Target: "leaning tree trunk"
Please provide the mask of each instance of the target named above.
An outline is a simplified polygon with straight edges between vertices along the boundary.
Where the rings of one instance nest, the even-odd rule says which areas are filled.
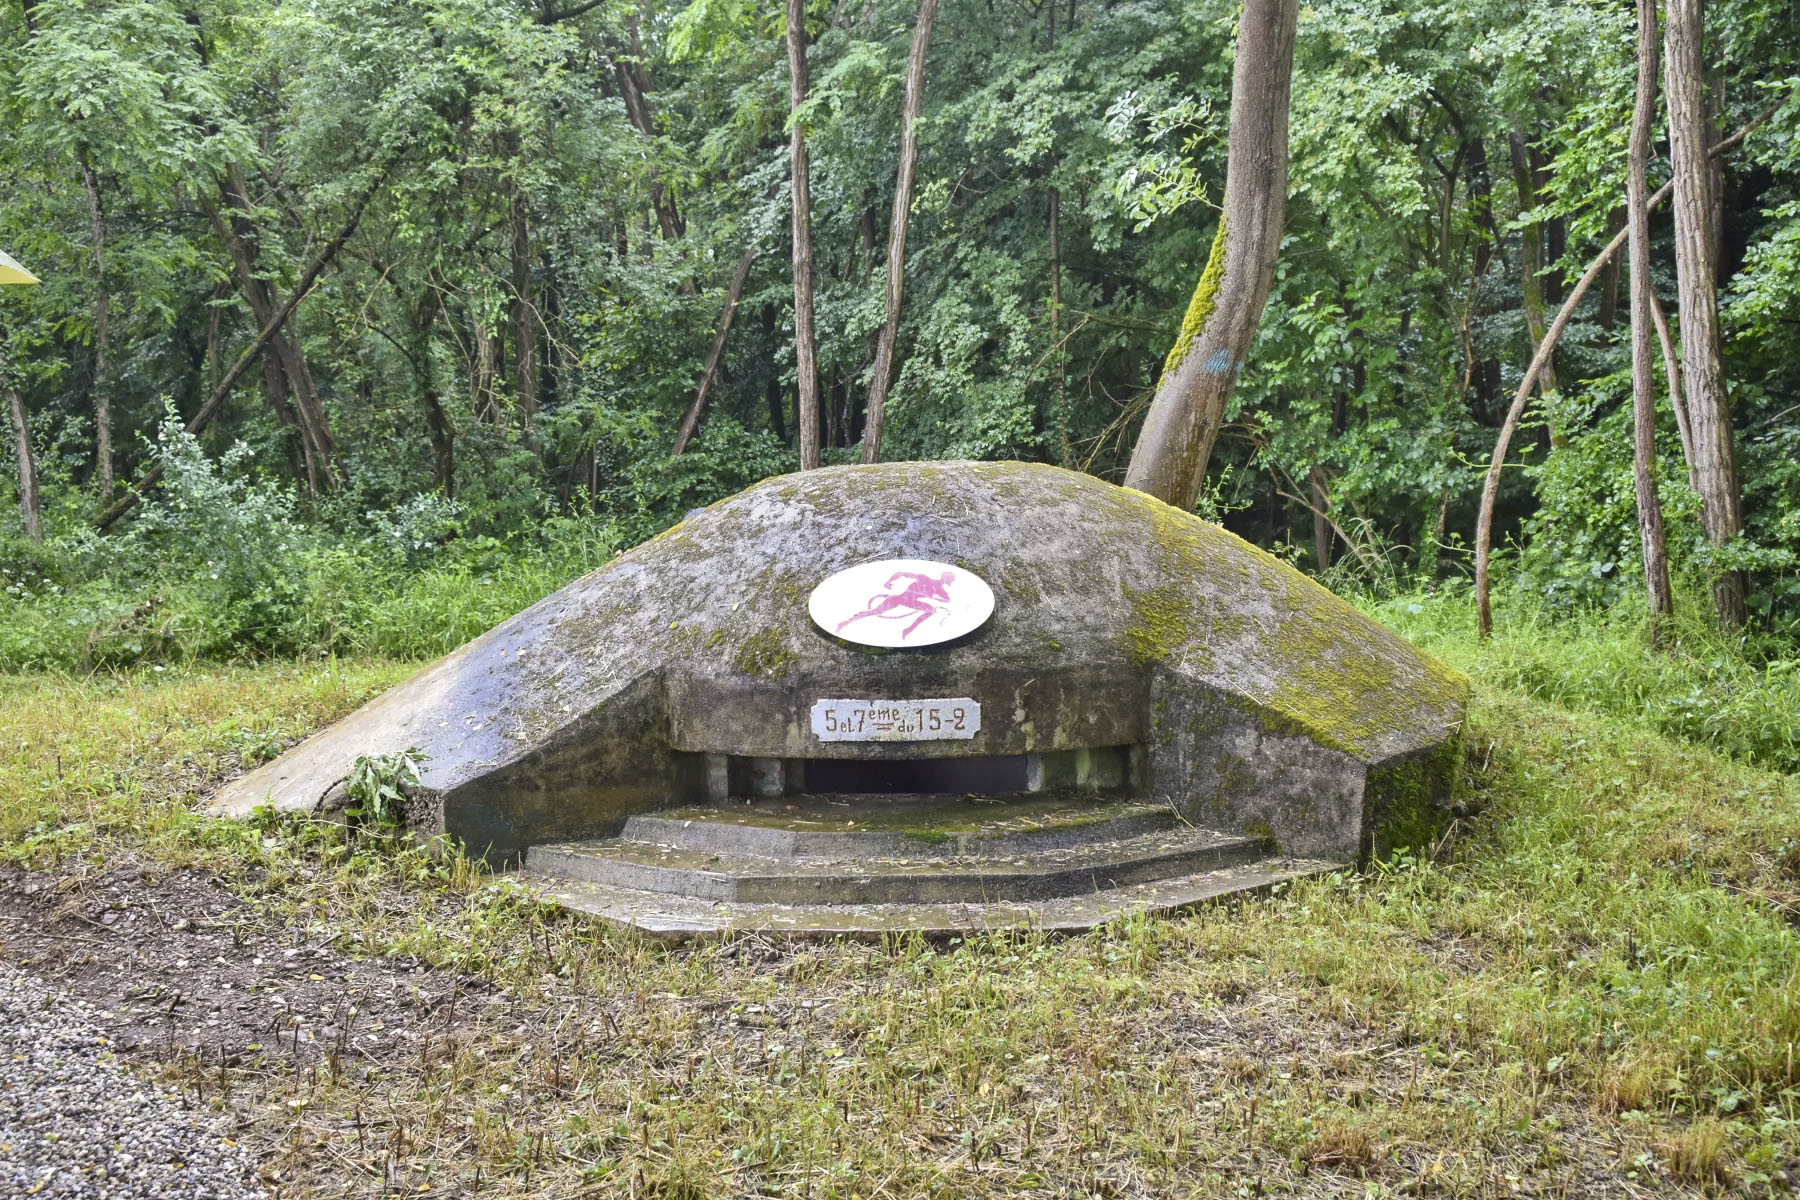
[[[788,0],[786,42],[790,69],[792,225],[795,314],[799,463],[802,471],[820,467],[820,422],[814,322],[813,265],[808,161],[804,126],[798,115],[807,94],[805,14],[805,0]]]
[[[724,349],[756,252],[753,248],[745,251],[739,260],[729,285],[726,299],[693,401],[681,424],[671,455],[682,455],[696,432],[705,407],[706,399],[717,376]]]
[[[1634,440],[1634,476],[1652,644],[1663,646],[1673,606],[1655,466],[1655,381],[1653,355],[1652,281],[1650,267],[1647,170],[1656,106],[1657,74],[1657,0],[1638,0],[1639,29],[1637,90],[1629,144],[1627,187],[1627,219],[1629,234]]]
[[[1169,354],[1127,472],[1125,483],[1182,509],[1192,508],[1204,480],[1208,460],[1272,285],[1283,219],[1288,163],[1287,133],[1298,0],[1246,0],[1240,21],[1234,77],[1224,203],[1209,260],[1196,287],[1176,343]]]
[[[1730,413],[1722,367],[1713,238],[1708,124],[1702,52],[1704,0],[1668,0],[1666,54],[1671,166],[1673,170],[1675,237],[1683,374],[1702,503],[1702,523],[1709,542],[1723,547],[1743,528]],[[1714,605],[1721,624],[1735,629],[1746,621],[1745,579],[1740,572],[1723,572],[1713,583]]]
[[[85,150],[82,155],[83,174],[90,219],[95,285],[93,310],[94,370],[92,393],[96,427],[96,461],[102,506],[109,501],[114,487],[113,457],[111,427],[110,332],[109,294],[106,279],[105,240],[105,222],[97,175]]]
[[[917,122],[921,107],[925,61],[939,0],[921,0],[909,57],[903,106],[901,149],[888,250],[885,316],[875,358],[872,380],[867,399],[862,458],[864,463],[879,463],[886,402],[891,385],[894,351],[903,296],[908,224],[916,180]]]

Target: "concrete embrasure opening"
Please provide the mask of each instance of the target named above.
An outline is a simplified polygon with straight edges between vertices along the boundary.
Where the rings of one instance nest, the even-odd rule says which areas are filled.
[[[1028,755],[894,760],[808,759],[794,760],[800,767],[798,785],[790,789],[805,794],[894,794],[948,795],[960,793],[990,795],[1028,791]]]

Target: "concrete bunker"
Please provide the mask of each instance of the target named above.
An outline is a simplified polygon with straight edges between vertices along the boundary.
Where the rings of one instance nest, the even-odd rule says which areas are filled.
[[[216,795],[215,811],[242,815],[258,804],[313,809],[341,786],[357,756],[415,747],[425,753],[421,826],[560,881],[566,903],[680,933],[756,922],[789,928],[948,927],[1021,919],[1076,926],[1114,914],[1267,883],[1429,839],[1445,820],[1458,773],[1466,680],[1273,557],[1213,525],[1087,475],[1035,464],[950,462],[836,468],[768,480],[698,514],[526,610]],[[992,589],[992,614],[961,635],[918,648],[861,646],[814,620],[808,601],[821,582],[862,563],[921,559],[975,575]],[[848,923],[834,905],[913,906]],[[881,737],[836,727],[837,719],[891,722]]]

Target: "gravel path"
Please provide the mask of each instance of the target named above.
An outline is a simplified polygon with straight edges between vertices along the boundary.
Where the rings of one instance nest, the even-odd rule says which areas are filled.
[[[223,1118],[191,1110],[175,1093],[137,1079],[113,1058],[108,1040],[90,1019],[91,1009],[12,967],[0,964],[0,1196],[88,1197],[97,1200],[244,1200],[264,1197],[247,1154],[228,1140]]]

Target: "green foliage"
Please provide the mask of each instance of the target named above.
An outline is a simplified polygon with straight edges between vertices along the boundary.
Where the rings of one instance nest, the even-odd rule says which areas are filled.
[[[0,9],[0,28],[21,51],[0,60],[0,242],[47,281],[0,295],[0,371],[22,389],[41,470],[48,548],[18,541],[14,483],[0,480],[0,662],[94,666],[371,648],[422,655],[746,483],[797,464],[783,11],[726,0],[651,8],[442,3],[43,0]],[[1623,189],[1623,136],[1634,78],[1631,12],[1582,0],[1481,0],[1423,9],[1323,0],[1302,7],[1296,53],[1285,242],[1273,290],[1214,458],[1223,521],[1258,544],[1362,585],[1461,574],[1483,464],[1529,348],[1522,311],[1521,231],[1539,224],[1558,262],[1542,283],[1552,302],[1608,235]],[[928,58],[887,457],[1021,457],[1119,475],[1161,366],[1185,344],[1216,248],[1238,5],[1212,0],[997,7],[946,0]],[[1771,119],[1725,160],[1722,309],[1747,524],[1741,543],[1702,547],[1677,463],[1663,456],[1676,562],[1695,580],[1730,567],[1748,570],[1758,631],[1800,637],[1800,341],[1791,336],[1800,284],[1800,33],[1776,0],[1723,0],[1708,7],[1708,53],[1732,128],[1776,101]],[[811,150],[819,374],[830,462],[857,459],[883,291],[904,71],[917,4],[808,5],[810,93],[799,116]],[[1634,546],[1623,405],[1627,339],[1603,278],[1560,341],[1554,453],[1529,425],[1503,478],[1496,542],[1518,546],[1518,583],[1570,612],[1630,594]],[[93,167],[107,241],[114,458],[122,481],[175,453],[168,494],[96,541],[78,532],[96,509],[96,283],[85,177]],[[256,291],[279,300],[354,211],[356,227],[298,310],[274,371],[256,363],[190,449],[157,435],[172,410],[189,421],[256,332]],[[755,261],[692,449],[671,460],[738,256]],[[302,381],[337,452],[309,444],[296,419]],[[1660,291],[1673,296],[1666,217],[1652,247]],[[1511,167],[1515,140],[1535,173],[1535,199],[1519,196]],[[1339,531],[1313,537],[1313,507]]]
[[[1541,463],[1529,468],[1541,502],[1526,524],[1516,586],[1534,590],[1551,611],[1568,612],[1614,606],[1641,593],[1643,580],[1633,472],[1633,434],[1628,375],[1593,382],[1585,401],[1606,414],[1574,423],[1580,429]],[[1699,500],[1688,488],[1674,429],[1662,431],[1657,479],[1663,503],[1666,539],[1675,571],[1698,575],[1704,560],[1698,557],[1704,542],[1698,522]],[[1564,405],[1563,413],[1575,412],[1579,406]]]

